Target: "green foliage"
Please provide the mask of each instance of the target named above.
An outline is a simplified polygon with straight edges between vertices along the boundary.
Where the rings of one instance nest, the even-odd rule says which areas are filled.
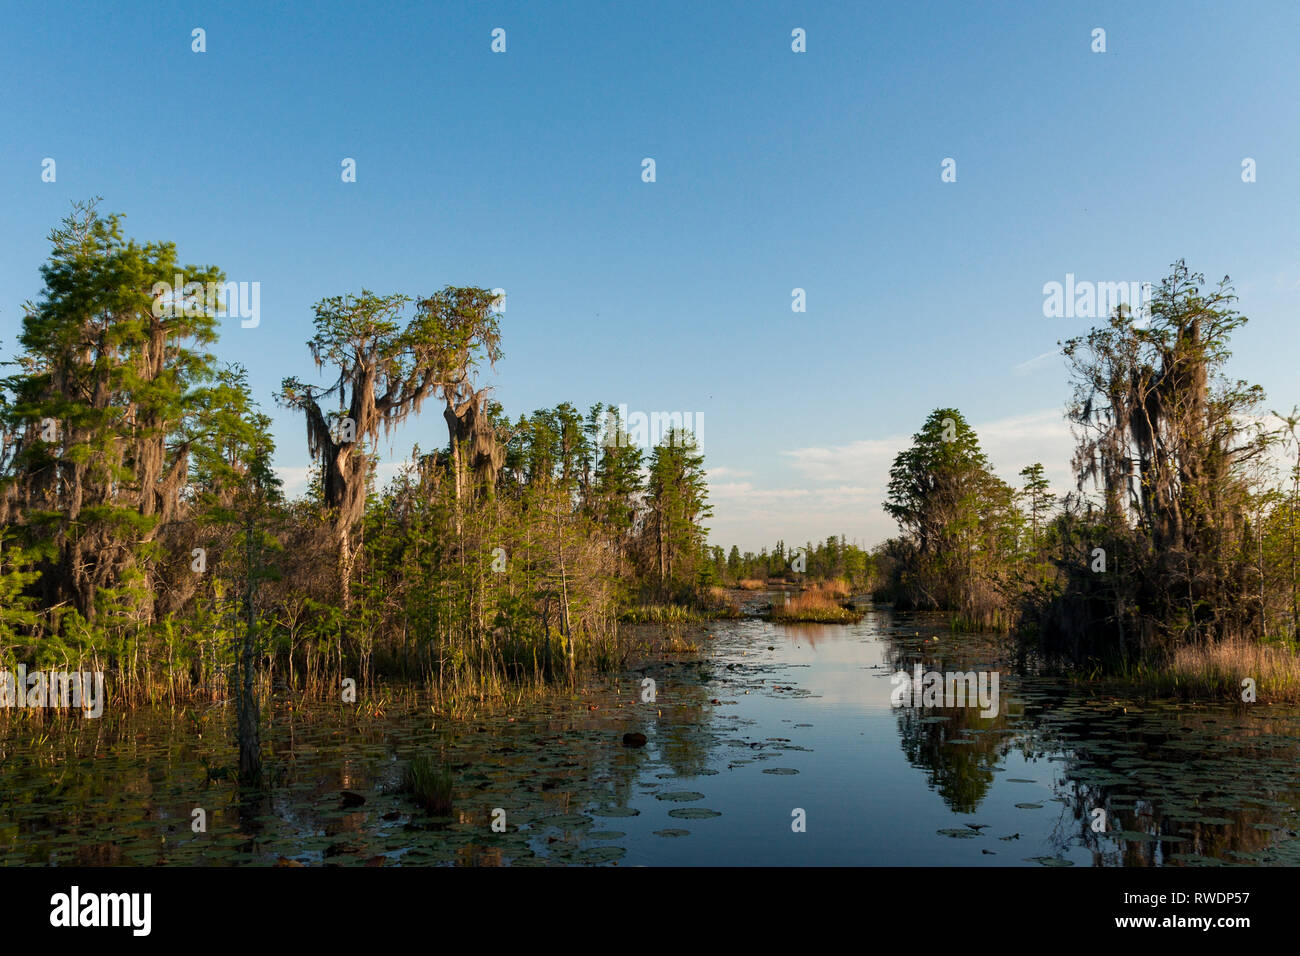
[[[453,778],[449,766],[438,762],[431,754],[420,754],[415,757],[405,769],[402,784],[404,792],[409,793],[420,806],[432,815],[442,817],[449,816],[453,809]]]
[[[671,427],[658,446],[654,447],[649,465],[646,496],[648,511],[647,524],[660,593],[671,596],[690,593],[705,580],[699,577],[701,565],[707,563],[705,544],[708,529],[700,523],[713,513],[707,502],[707,476],[693,435]]]
[[[176,517],[194,437],[185,426],[202,406],[198,387],[211,378],[213,357],[202,348],[216,339],[216,306],[202,297],[179,301],[164,293],[181,273],[187,283],[219,283],[224,277],[213,267],[180,266],[172,243],[137,244],[122,238],[120,216],[100,217],[93,202],[80,204],[51,236],[51,260],[42,268],[43,298],[25,307],[18,371],[3,381],[12,399],[4,405],[5,428],[19,438],[4,481],[9,487],[9,522],[22,530],[26,544],[50,538],[54,549],[41,564],[40,592],[47,607],[69,602],[88,620],[99,611],[98,591],[137,571],[144,577],[134,592],[142,618],[151,618],[152,578],[158,552],[151,547],[165,524]]]
[[[940,408],[932,412],[909,448],[899,453],[892,467],[885,509],[899,524],[902,538],[889,553],[890,578],[885,591],[899,607],[958,611],[968,619],[991,621],[1000,615],[1008,599],[1007,585],[1019,563],[1023,518],[1015,503],[1014,491],[994,474],[973,430],[956,408]]]

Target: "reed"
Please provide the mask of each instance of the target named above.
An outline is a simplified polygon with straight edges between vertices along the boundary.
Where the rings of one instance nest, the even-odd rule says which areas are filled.
[[[831,593],[815,590],[801,593],[790,597],[784,604],[772,605],[764,616],[773,621],[787,623],[803,622],[808,623],[854,623],[861,620],[863,615],[840,605]]]
[[[452,794],[453,780],[449,766],[439,763],[431,754],[420,754],[415,757],[405,770],[402,783],[402,790],[411,795],[417,804],[434,816],[450,816],[453,806]]]

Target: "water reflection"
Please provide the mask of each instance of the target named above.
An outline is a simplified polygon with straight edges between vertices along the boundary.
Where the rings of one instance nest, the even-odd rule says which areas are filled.
[[[697,637],[705,652],[583,687],[578,695],[527,701],[438,726],[422,701],[375,717],[277,698],[268,709],[265,730],[267,781],[264,791],[241,794],[232,782],[234,709],[220,707],[108,715],[95,722],[50,716],[0,722],[0,850],[7,862],[66,865],[274,864],[381,865],[748,864],[1162,865],[1298,863],[1297,711],[1125,700],[1084,694],[1066,683],[1015,668],[996,639],[952,634],[935,619],[876,610],[857,625],[776,625],[754,620],[718,622]],[[998,713],[983,717],[976,706],[891,707],[891,673],[998,671]],[[431,753],[450,766],[455,783],[453,816],[432,819],[397,790],[403,766],[417,753]],[[657,681],[653,704],[639,697],[643,675]],[[807,831],[791,831],[792,808],[807,812]],[[621,746],[630,731],[646,734],[644,749]],[[506,833],[492,831],[493,810],[505,812]],[[191,826],[198,807],[206,811],[206,833]]]

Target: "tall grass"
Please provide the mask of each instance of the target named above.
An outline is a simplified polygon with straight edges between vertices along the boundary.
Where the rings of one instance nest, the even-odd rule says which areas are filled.
[[[818,590],[804,592],[793,596],[783,604],[773,604],[765,616],[774,621],[789,623],[798,622],[821,623],[852,623],[862,619],[862,614],[842,607],[831,593]]]
[[[401,790],[412,795],[416,803],[432,815],[439,816],[449,816],[452,811],[452,775],[448,766],[442,765],[429,754],[420,754],[415,757],[405,770]]]
[[[1241,638],[1197,646],[1186,646],[1175,649],[1166,668],[1166,679],[1195,693],[1229,697],[1241,701],[1244,679],[1254,679],[1259,700],[1300,700],[1300,657],[1293,650],[1275,645],[1259,644]]]
[[[691,608],[675,604],[657,604],[653,605],[638,605],[624,610],[619,617],[620,622],[639,624],[675,624],[694,623],[704,620],[704,616]]]
[[[1013,610],[1002,608],[985,608],[976,612],[959,612],[951,615],[949,623],[950,629],[956,633],[989,633],[1010,634],[1015,628],[1019,618]]]
[[[851,596],[852,589],[847,579],[842,578],[833,579],[815,582],[807,589],[809,592],[821,594],[836,599],[845,599]]]
[[[1243,703],[1244,680],[1253,679],[1256,703],[1300,702],[1300,657],[1294,649],[1273,644],[1260,644],[1245,638],[1234,638],[1215,643],[1175,647],[1161,660],[1123,662],[1108,666],[1099,665],[1089,674],[1076,677],[1078,681],[1103,685],[1111,684],[1157,696],[1172,696],[1187,699],[1215,699]]]

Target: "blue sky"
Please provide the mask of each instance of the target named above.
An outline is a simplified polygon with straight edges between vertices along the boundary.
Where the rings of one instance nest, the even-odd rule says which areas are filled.
[[[1070,392],[1055,344],[1096,322],[1043,316],[1044,283],[1157,281],[1178,256],[1212,280],[1230,273],[1251,323],[1236,337],[1232,373],[1265,386],[1271,408],[1298,404],[1296,300],[1300,293],[1300,87],[1295,68],[1300,6],[1292,3],[875,3],[435,3],[9,5],[0,34],[0,350],[13,351],[24,301],[37,297],[49,231],[78,199],[99,195],[136,239],[176,241],[182,261],[219,265],[231,280],[261,283],[261,325],[226,321],[217,355],[247,365],[257,397],[274,417],[279,463],[292,486],[307,464],[304,426],[271,399],[284,375],[308,375],[312,303],[359,289],[424,294],[451,283],[507,289],[496,396],[513,416],[563,401],[702,413],[714,509],[712,541],[745,549],[842,533],[870,544],[894,530],[879,506],[890,460],[935,406],[962,408],[1004,477],[1039,459],[1062,491],[1067,486],[1070,439],[1060,413]],[[389,470],[411,450],[445,443],[442,417],[431,407],[381,448]],[[791,312],[791,289],[806,289],[807,312]],[[356,183],[341,182],[343,158],[357,160]],[[207,53],[191,52],[193,28],[206,30]],[[791,51],[792,29],[806,30],[807,53]],[[56,159],[57,181],[41,182],[43,158]],[[656,160],[656,182],[642,182],[642,158]],[[1092,53],[1094,27],[1106,30],[1106,53]],[[489,49],[496,27],[506,30],[506,53]],[[941,182],[941,162],[956,160],[956,182]],[[1241,181],[1244,158],[1256,160],[1256,182]]]

